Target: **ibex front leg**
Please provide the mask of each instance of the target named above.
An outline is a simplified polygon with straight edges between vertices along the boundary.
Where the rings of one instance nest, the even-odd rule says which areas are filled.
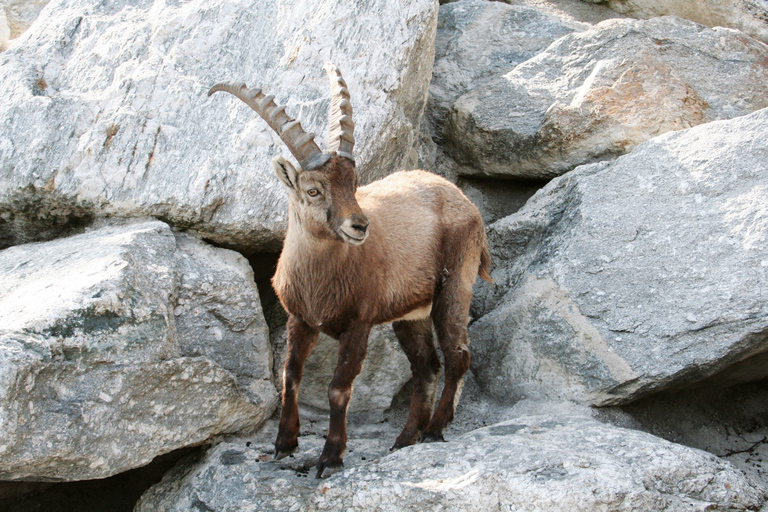
[[[298,404],[298,395],[304,364],[308,356],[315,345],[318,338],[318,332],[298,317],[291,315],[287,323],[287,347],[288,351],[284,367],[283,378],[282,410],[278,433],[275,445],[275,460],[281,459],[293,453],[298,446],[299,423]]]
[[[355,378],[360,372],[367,352],[368,338],[371,326],[365,325],[353,325],[340,336],[339,354],[334,376],[329,387],[328,393],[330,408],[330,422],[328,434],[323,452],[317,464],[317,478],[323,478],[329,476],[339,470],[343,465],[342,459],[346,448],[347,437],[346,432],[346,414],[352,391],[352,385]]]

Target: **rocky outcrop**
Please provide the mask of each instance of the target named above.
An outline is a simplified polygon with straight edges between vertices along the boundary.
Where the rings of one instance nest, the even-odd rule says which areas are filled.
[[[178,227],[192,229],[210,240],[246,250],[277,250],[286,224],[287,195],[269,167],[270,157],[286,151],[279,139],[256,114],[234,98],[205,96],[209,86],[221,80],[243,81],[272,93],[307,130],[315,132],[322,147],[330,96],[322,64],[331,59],[344,71],[355,111],[356,159],[367,181],[415,163],[413,149],[427,94],[433,59],[437,5],[428,0],[379,3],[350,0],[317,3],[311,6],[278,0],[250,1],[235,6],[225,1],[141,4],[53,0],[23,37],[0,57],[0,123],[6,135],[0,141],[0,241],[4,247],[74,230],[94,217],[157,216]]]
[[[735,29],[762,36],[736,19],[749,9],[753,21],[762,21],[759,2],[666,2],[674,18],[622,19],[606,7],[576,0],[524,0],[517,2],[406,0],[148,2],[53,0],[45,7],[13,0],[0,10],[0,50],[4,50],[20,4],[33,24],[0,55],[0,420],[0,509],[26,507],[7,498],[52,481],[100,478],[142,465],[175,448],[198,446],[139,501],[136,510],[390,510],[457,509],[606,510],[759,510],[765,508],[768,448],[765,399],[768,394],[767,224],[768,46]],[[389,451],[408,413],[410,367],[389,326],[375,327],[350,406],[346,469],[326,480],[310,479],[328,430],[327,391],[339,344],[323,336],[304,368],[299,449],[290,457],[273,461],[285,313],[267,285],[287,222],[287,195],[270,170],[269,159],[287,151],[277,135],[250,109],[229,95],[205,95],[212,83],[230,79],[266,89],[324,145],[329,99],[325,60],[339,64],[353,97],[357,163],[364,183],[420,161],[460,184],[488,220],[495,285],[478,284],[470,328],[472,366],[446,441]],[[660,12],[652,0],[607,0],[632,17]],[[723,23],[693,18],[715,5],[732,13]],[[707,28],[685,19],[732,27]]]
[[[464,0],[440,6],[435,44],[435,63],[429,91],[428,114],[435,137],[441,141],[443,122],[453,102],[458,98],[487,80],[511,71],[514,67],[541,52],[557,39],[573,31],[586,29],[590,25],[556,17],[530,6],[520,5],[510,5],[500,2],[489,2],[485,0]]]
[[[0,479],[57,481],[101,478],[147,464],[158,455],[207,440],[214,434],[254,429],[274,412],[277,398],[270,371],[270,348],[251,271],[244,259],[225,249],[213,249],[185,235],[175,236],[166,224],[154,220],[119,226],[108,226],[62,240],[17,246],[0,252],[0,445]],[[237,349],[240,361],[227,352]]]
[[[562,37],[543,52],[504,75],[463,95],[453,105],[445,123],[444,133],[448,153],[464,167],[462,173],[486,176],[541,178],[552,178],[580,165],[630,151],[640,143],[665,132],[686,128],[710,121],[735,117],[768,106],[768,46],[737,31],[721,28],[711,29],[673,16],[645,21],[625,20],[607,20],[589,30]]]
[[[639,18],[649,18],[667,15],[675,15],[712,27],[721,26],[737,29],[768,44],[768,5],[762,0],[695,0],[691,1],[647,0],[586,0],[584,1],[604,4],[620,13]]]
[[[278,463],[262,461],[259,447],[225,443],[214,448],[197,464],[182,464],[141,499],[135,511],[186,511],[195,506],[209,510],[373,510],[390,511],[440,509],[476,511],[496,510],[500,507],[530,510],[671,510],[698,509],[739,510],[757,508],[764,502],[766,488],[713,455],[664,441],[652,435],[602,424],[590,418],[578,416],[527,416],[473,431],[447,443],[419,444],[348,469],[322,482],[310,481]]]
[[[599,405],[624,402],[684,382],[689,385],[768,349],[768,311],[765,301],[768,236],[765,175],[768,150],[762,142],[768,135],[768,108],[754,114],[656,138],[614,162],[584,166],[552,182],[533,197],[521,211],[490,226],[489,235],[497,267],[493,274],[497,287],[484,295],[486,315],[472,326],[474,372],[488,391],[505,400],[542,396],[566,398]],[[768,377],[765,371],[748,364],[745,370],[752,380]]]

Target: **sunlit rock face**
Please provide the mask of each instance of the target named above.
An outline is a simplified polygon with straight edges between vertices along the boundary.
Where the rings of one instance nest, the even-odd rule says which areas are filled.
[[[25,32],[36,19],[44,7],[48,4],[49,0],[5,0],[0,7],[0,41],[4,40],[6,41],[17,38]]]
[[[675,15],[712,27],[720,26],[737,29],[768,44],[768,4],[763,0],[633,0],[585,0],[589,2],[604,4],[622,14],[638,18],[649,18],[668,15]]]
[[[504,509],[545,511],[566,510],[589,512],[596,510],[687,510],[691,504],[734,511],[761,505],[766,487],[712,454],[674,444],[648,434],[603,424],[583,416],[545,416],[524,416],[479,429],[445,443],[428,443],[409,447],[350,468],[318,484],[290,469],[290,463],[260,461],[259,446],[223,442],[199,460],[179,464],[167,479],[150,489],[137,504],[136,512],[167,511],[187,511],[200,502],[212,510],[244,509],[269,511],[292,510],[402,511],[447,510],[483,511]]]
[[[44,9],[31,28],[0,56],[0,122],[4,135],[0,141],[0,247],[51,238],[51,232],[71,230],[75,218],[83,223],[92,217],[153,215],[217,242],[252,251],[278,251],[286,225],[287,194],[272,172],[268,161],[277,154],[291,156],[280,139],[257,114],[232,96],[221,94],[208,98],[208,88],[220,81],[241,81],[275,95],[324,148],[328,125],[329,84],[322,66],[328,59],[340,66],[351,93],[356,127],[356,157],[364,182],[412,165],[415,158],[412,152],[426,99],[433,58],[437,5],[428,0],[379,3],[351,1],[300,2],[276,0],[239,2],[111,2],[54,0]]]
[[[768,157],[768,108],[753,114],[655,138],[613,162],[583,166],[549,183],[518,212],[489,226],[489,237],[496,267],[492,274],[497,284],[477,289],[477,304],[486,314],[472,325],[473,370],[485,388],[499,398],[512,401],[525,397],[560,397],[598,405],[620,403],[679,384],[696,382],[766,350],[768,335],[768,307],[765,298],[768,281],[768,186],[766,180]],[[767,371],[744,370],[747,381],[768,377]]]
[[[437,140],[442,140],[443,124],[451,106],[456,99],[484,82],[505,74],[542,51],[559,38],[576,30],[586,30],[590,25],[556,17],[530,6],[520,5],[511,5],[501,2],[489,2],[485,0],[463,0],[458,2],[446,3],[440,7],[435,45],[435,61],[427,110],[427,116]]]
[[[688,128],[710,121],[733,118],[768,106],[768,46],[735,30],[719,28],[713,29],[676,17],[665,17],[644,21],[615,19],[602,22],[588,30],[567,35],[557,40],[544,51],[508,72],[466,93],[454,102],[445,121],[444,134],[448,153],[463,166],[461,173],[487,177],[550,179],[581,165],[627,153],[644,141],[667,132]]]
[[[102,478],[145,465],[158,455],[203,441],[217,434],[253,429],[272,414],[278,402],[271,376],[271,354],[252,271],[243,257],[229,250],[213,248],[185,235],[175,235],[166,224],[154,220],[104,227],[61,240],[17,246],[0,252],[0,480],[64,481]]]

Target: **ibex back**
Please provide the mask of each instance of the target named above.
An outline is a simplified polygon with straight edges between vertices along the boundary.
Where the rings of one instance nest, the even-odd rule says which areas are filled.
[[[410,362],[413,378],[413,392],[408,419],[393,448],[408,446],[419,441],[441,440],[446,426],[452,419],[464,376],[470,365],[467,334],[472,287],[478,275],[489,281],[490,257],[480,212],[453,183],[425,171],[402,171],[358,189],[358,175],[353,156],[353,124],[349,93],[337,67],[329,63],[325,67],[331,82],[332,94],[328,149],[322,152],[308,133],[269,97],[242,84],[217,84],[208,92],[227,91],[251,106],[275,130],[299,163],[298,168],[279,155],[272,160],[273,170],[289,190],[289,222],[285,241],[272,284],[289,317],[287,324],[288,351],[284,367],[281,421],[275,445],[276,460],[291,454],[299,445],[298,393],[305,361],[322,332],[339,341],[338,362],[329,388],[330,422],[325,448],[317,464],[317,477],[324,477],[341,468],[346,445],[346,413],[354,380],[363,366],[370,329],[377,324],[393,322],[394,331]],[[433,411],[441,366],[433,340],[433,324],[445,361],[445,383],[438,407]]]

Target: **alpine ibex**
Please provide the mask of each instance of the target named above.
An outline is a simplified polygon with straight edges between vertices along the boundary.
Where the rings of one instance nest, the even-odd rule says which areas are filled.
[[[289,191],[289,221],[284,245],[272,283],[280,302],[288,313],[287,330],[288,352],[284,367],[281,417],[275,447],[276,460],[291,454],[298,446],[299,421],[297,399],[304,364],[321,331],[339,341],[338,361],[328,393],[331,412],[327,441],[317,465],[317,477],[324,477],[340,469],[346,446],[346,411],[351,395],[353,381],[360,371],[366,354],[368,335],[373,325],[390,322],[409,360],[413,376],[413,392],[408,419],[393,448],[408,446],[420,440],[442,440],[444,429],[452,419],[464,375],[470,365],[467,334],[472,287],[478,275],[489,282],[490,257],[482,219],[476,207],[451,182],[425,171],[402,171],[360,188],[353,153],[354,143],[352,113],[348,89],[337,67],[329,62],[324,67],[330,79],[332,92],[328,148],[322,152],[308,133],[268,96],[243,84],[220,83],[210,88],[209,95],[221,90],[233,94],[257,112],[279,136],[298,161],[298,168],[279,155],[272,160],[272,168]],[[445,387],[433,416],[432,412],[441,368],[433,340],[433,323],[446,364]]]

